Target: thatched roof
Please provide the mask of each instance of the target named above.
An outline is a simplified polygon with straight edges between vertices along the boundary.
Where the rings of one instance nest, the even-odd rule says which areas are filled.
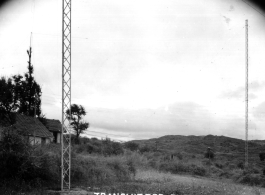
[[[46,119],[47,123],[46,127],[47,127],[49,131],[54,132],[61,132],[62,128],[61,122],[58,120],[50,119]]]
[[[53,137],[53,134],[36,118],[20,114],[16,114],[16,121],[13,127],[21,131],[23,134],[31,136],[42,137],[42,138]]]

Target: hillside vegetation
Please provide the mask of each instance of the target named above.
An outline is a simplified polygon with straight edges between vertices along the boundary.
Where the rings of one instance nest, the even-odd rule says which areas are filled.
[[[209,136],[165,136],[160,138],[147,140],[137,140],[124,143],[120,143],[105,139],[100,140],[95,138],[81,138],[79,144],[72,145],[72,156],[71,179],[72,187],[78,187],[91,191],[119,192],[132,193],[195,194],[198,192],[201,194],[241,194],[247,190],[248,194],[258,194],[262,191],[259,187],[265,187],[265,179],[262,173],[264,165],[260,160],[258,153],[264,151],[264,145],[262,141],[250,141],[249,148],[250,165],[248,170],[244,170],[244,141],[242,140],[220,136]],[[31,194],[46,194],[46,189],[60,189],[60,145],[53,144],[42,146],[31,146],[22,141],[17,134],[13,132],[8,134],[0,143],[5,149],[0,148],[0,158],[1,166],[0,177],[3,182],[0,185],[0,194],[16,194],[20,192]],[[211,147],[214,153],[214,158],[204,158],[208,147]],[[11,160],[17,159],[16,169],[12,170],[4,169],[7,165],[12,166]],[[240,184],[252,186],[257,186],[255,188],[243,187]],[[16,143],[20,144],[18,148]],[[24,143],[26,147],[22,147]],[[27,171],[23,171],[25,167]]]
[[[163,154],[173,154],[177,156],[184,156],[187,158],[202,157],[206,151],[209,146],[215,153],[215,161],[222,161],[225,163],[237,163],[244,162],[245,158],[245,140],[238,139],[222,136],[215,136],[211,135],[203,136],[188,136],[172,135],[168,135],[156,139],[142,140],[136,140],[132,142],[139,144],[139,148],[147,148],[151,151],[155,152],[157,156],[163,156]],[[260,152],[265,152],[265,142],[261,140],[248,141],[249,159],[250,167],[255,167],[262,168],[263,164],[260,162],[259,155]]]

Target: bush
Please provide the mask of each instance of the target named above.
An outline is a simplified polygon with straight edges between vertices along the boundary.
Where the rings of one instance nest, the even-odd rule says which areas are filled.
[[[135,162],[131,159],[130,158],[127,162],[129,172],[133,175],[134,178],[136,174],[136,167]]]
[[[36,168],[32,165],[32,153],[33,149],[26,140],[22,139],[24,138],[16,132],[15,129],[6,129],[3,133],[3,137],[1,141],[0,142],[0,176],[1,180],[7,180],[17,178],[21,179],[25,178],[25,179],[29,176],[25,176],[28,174],[28,170]]]
[[[36,164],[34,165],[40,168],[37,170],[37,174],[38,178],[41,178],[43,182],[47,183],[50,187],[51,184],[55,185],[60,183],[61,174],[60,176],[61,168],[61,157],[59,152],[57,150],[56,153],[48,150],[47,146],[43,148],[39,148],[41,149],[35,151],[34,154],[36,158],[34,163]],[[56,149],[59,150],[59,148]]]
[[[215,166],[220,169],[223,169],[223,164],[217,163],[215,163]]]
[[[130,180],[130,170],[132,170],[132,168],[131,167],[129,171],[129,167],[127,163],[122,162],[122,160],[115,158],[117,159],[110,159],[109,162],[107,162],[108,167],[114,172],[117,179],[117,181],[126,181]],[[133,167],[133,165],[131,162],[131,166]]]
[[[79,185],[83,184],[87,186],[92,186],[92,187],[96,186],[107,185],[114,184],[112,183],[117,182],[130,181],[132,177],[136,174],[136,169],[135,164],[120,156],[107,157],[97,156],[92,156],[76,155],[76,157],[72,159],[72,167],[71,171],[72,179],[72,183]]]
[[[201,176],[205,176],[206,174],[206,169],[203,167],[198,166],[194,165],[193,167],[192,165],[192,173],[195,175]]]
[[[259,174],[245,174],[247,175],[242,175],[238,180],[239,183],[252,185],[253,186],[263,186],[264,188],[265,184],[265,180],[264,176],[263,176]]]
[[[126,151],[125,155],[122,157],[124,158],[126,162],[130,162],[131,161],[133,165],[139,169],[144,169],[149,167],[149,163],[153,160],[148,160],[147,157],[140,154],[136,152]]]
[[[0,142],[0,180],[8,182],[5,184],[0,182],[0,186],[8,184],[12,189],[13,187],[9,185],[18,186],[27,186],[30,188],[36,186],[44,186],[48,185],[50,186],[55,183],[59,183],[60,177],[60,158],[59,154],[53,153],[49,153],[42,149],[39,148],[42,146],[33,146],[29,144],[28,140],[23,137],[16,129],[6,129],[4,131],[2,140]]]
[[[123,149],[121,144],[117,142],[111,141],[111,140],[107,138],[103,140],[92,139],[88,141],[87,139],[81,140],[80,144],[76,145],[74,145],[74,149],[76,153],[87,153],[91,154],[93,153],[102,154],[106,156],[123,154]]]
[[[167,163],[162,163],[160,166],[160,170],[173,173],[185,173],[190,172],[190,170],[189,166],[186,165],[186,164],[178,162],[171,162]]]
[[[139,144],[138,144],[134,142],[133,142],[129,141],[131,142],[126,142],[125,144],[125,148],[126,148],[132,151],[137,151],[139,148]]]
[[[177,153],[176,155],[180,161],[181,160],[183,159],[183,155],[181,153]]]
[[[140,147],[139,151],[141,152],[139,153],[149,152],[156,151],[156,149],[154,147],[145,145],[146,146]]]
[[[86,157],[81,155],[77,155],[76,157],[72,159],[72,163],[71,174],[72,182],[73,184],[93,186],[103,184],[110,184],[113,182],[112,177],[113,179],[115,175],[108,169],[107,169],[97,157]]]
[[[238,163],[237,166],[238,168],[243,169],[244,169],[244,163],[242,161]]]
[[[227,178],[231,178],[233,175],[234,174],[230,171],[224,171],[218,175],[220,176],[218,177]]]
[[[186,163],[181,161],[176,162],[175,160],[175,162],[161,163],[159,168],[161,172],[162,171],[169,172],[174,174],[181,173],[189,173],[195,175],[201,176],[205,176],[207,173],[206,169],[201,165],[195,164]]]

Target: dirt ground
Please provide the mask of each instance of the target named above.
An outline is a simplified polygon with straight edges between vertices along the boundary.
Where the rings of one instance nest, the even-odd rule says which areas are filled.
[[[158,185],[164,185],[164,187],[172,189],[180,189],[174,194],[191,195],[201,195],[199,194],[208,195],[265,195],[265,188],[253,187],[244,185],[236,184],[232,182],[226,181],[219,181],[211,179],[205,178],[198,178],[189,176],[173,175],[173,180]],[[55,195],[94,195],[94,193],[85,189],[80,188],[76,188],[74,189],[73,189],[69,192],[54,192],[50,191],[46,194]]]
[[[186,192],[188,194],[204,194],[225,195],[261,195],[265,194],[265,188],[254,187],[243,185],[237,184],[227,181],[220,181],[202,178],[197,178],[188,176],[174,175],[173,177],[175,181],[172,182],[176,184],[182,186],[187,189]]]

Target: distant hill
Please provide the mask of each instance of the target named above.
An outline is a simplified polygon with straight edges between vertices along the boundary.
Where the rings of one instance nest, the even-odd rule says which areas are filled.
[[[244,162],[245,154],[245,141],[240,139],[232,138],[224,136],[216,136],[212,135],[202,136],[194,136],[168,135],[162,137],[153,139],[145,140],[133,140],[133,142],[138,143],[140,147],[148,146],[154,148],[157,152],[174,154],[175,153],[180,153],[188,155],[203,155],[206,151],[209,146],[215,153],[217,159],[222,159],[230,161],[240,161]],[[252,140],[248,142],[249,154],[249,162],[251,163],[260,164],[259,155],[260,152],[265,152],[265,140]]]

